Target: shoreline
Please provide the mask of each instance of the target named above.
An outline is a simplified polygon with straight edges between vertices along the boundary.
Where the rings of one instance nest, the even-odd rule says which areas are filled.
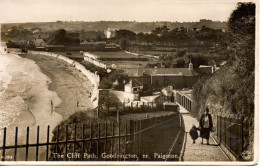
[[[52,140],[53,135],[52,132],[54,128],[73,114],[79,111],[86,111],[93,108],[93,104],[88,96],[92,88],[92,83],[80,72],[66,62],[49,56],[28,54],[24,54],[22,55],[18,55],[21,60],[25,58],[30,70],[28,74],[30,76],[32,72],[35,76],[32,80],[32,87],[25,96],[24,101],[28,109],[28,112],[22,112],[16,119],[15,123],[14,123],[8,127],[7,136],[10,140],[11,144],[14,137],[14,131],[16,126],[19,127],[18,136],[18,144],[24,144],[25,142],[26,127],[29,126],[30,132],[29,140],[32,142],[36,142],[37,126],[39,126],[40,130],[39,136],[40,142],[45,142],[47,138],[47,126],[50,125],[50,136],[49,140]],[[39,151],[39,160],[45,160],[45,152],[41,148]],[[24,151],[17,152],[17,160],[24,160]],[[35,155],[34,150],[30,150],[28,155]],[[35,156],[29,156],[29,160],[35,160]],[[29,123],[31,120],[30,116],[34,117],[33,123]],[[12,150],[6,152],[11,155],[14,154]],[[51,100],[53,103],[53,112],[51,108]]]
[[[92,83],[80,72],[75,68],[70,65],[66,62],[52,57],[41,55],[36,55],[27,53],[29,54],[18,55],[26,59],[33,60],[40,68],[41,72],[50,78],[48,85],[48,89],[51,91],[55,91],[61,100],[61,103],[55,107],[54,111],[62,116],[62,120],[66,120],[69,116],[79,111],[85,111],[89,109],[93,109],[93,105],[89,97],[89,92],[93,91]]]

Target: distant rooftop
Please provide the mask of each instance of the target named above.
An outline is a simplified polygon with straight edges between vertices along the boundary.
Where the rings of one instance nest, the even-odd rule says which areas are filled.
[[[139,82],[135,79],[131,80],[130,81],[127,85],[131,86],[132,87],[136,87],[143,86],[142,83]]]

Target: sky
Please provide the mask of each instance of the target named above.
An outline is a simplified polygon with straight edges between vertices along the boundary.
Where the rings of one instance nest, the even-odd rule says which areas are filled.
[[[140,21],[138,22],[147,21],[177,21],[181,22],[194,21],[198,21],[201,19],[208,19],[218,21],[227,21],[231,13],[236,7],[237,2],[233,0],[217,0],[213,1],[203,0],[198,1],[192,0],[184,0],[180,1],[172,0],[0,0],[0,23],[30,22],[50,22],[59,20],[64,21],[101,21],[99,20],[108,21]]]

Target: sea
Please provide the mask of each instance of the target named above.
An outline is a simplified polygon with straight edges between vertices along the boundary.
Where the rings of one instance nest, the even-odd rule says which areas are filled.
[[[49,124],[51,132],[62,119],[61,115],[51,110],[51,101],[53,102],[54,108],[60,104],[61,100],[55,91],[50,91],[48,88],[51,81],[49,77],[42,73],[40,68],[34,61],[21,57],[17,54],[9,53],[6,52],[4,47],[0,47],[0,145],[2,145],[4,128],[6,128],[7,134],[7,145],[13,145],[14,141],[15,128],[18,127],[18,144],[24,144],[26,137],[26,128],[30,127],[30,141],[34,143],[36,142],[37,126],[40,126],[40,141],[46,141],[47,127]]]

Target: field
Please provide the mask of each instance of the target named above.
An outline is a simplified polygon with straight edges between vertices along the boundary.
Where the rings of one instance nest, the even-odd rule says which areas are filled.
[[[119,52],[90,52],[93,53],[93,54],[101,56],[101,60],[110,66],[110,65],[114,64],[116,65],[118,69],[135,69],[138,67],[144,67],[149,63],[157,63],[158,61],[158,59],[156,59],[141,55],[139,56],[131,54],[126,53],[122,51],[117,51]],[[110,60],[108,59],[111,58]]]
[[[131,54],[126,53],[123,51],[117,51],[115,52],[91,52],[89,53],[93,53],[93,54],[101,56],[101,58],[148,58],[145,56],[138,56]]]
[[[114,52],[90,52],[90,53],[101,56],[100,60],[110,66],[114,64],[117,66],[117,69],[121,69],[125,71],[125,73],[129,75],[130,76],[134,76],[138,73],[137,72],[138,67],[144,68],[149,63],[151,64],[160,63],[161,61],[155,58],[151,58],[146,56],[138,56],[131,54],[126,53],[122,51],[118,51]],[[83,60],[83,55],[81,55],[79,51],[64,51],[62,52],[56,52],[54,53],[60,54],[64,56],[68,57],[79,62]],[[102,60],[103,57],[104,60]]]

